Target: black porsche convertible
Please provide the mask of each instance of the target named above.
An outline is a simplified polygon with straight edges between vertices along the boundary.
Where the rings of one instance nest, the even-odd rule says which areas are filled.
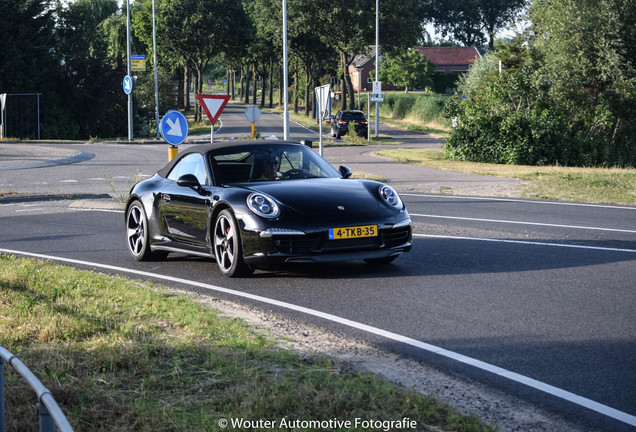
[[[267,141],[226,142],[192,146],[179,154],[152,177],[136,184],[131,190],[125,213],[126,236],[129,253],[138,261],[165,258],[170,252],[191,254],[214,258],[225,275],[232,277],[250,275],[256,267],[279,263],[308,262],[329,262],[361,259],[372,264],[385,264],[411,249],[412,241],[411,219],[401,199],[393,188],[376,181],[351,179],[351,170],[341,165],[338,171],[309,147],[300,143]]]

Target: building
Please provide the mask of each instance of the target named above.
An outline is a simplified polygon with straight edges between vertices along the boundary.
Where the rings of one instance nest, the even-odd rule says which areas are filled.
[[[446,88],[453,85],[459,74],[467,72],[475,60],[482,57],[477,49],[473,47],[417,47],[416,50],[428,60],[435,65],[434,90],[438,92],[445,92]],[[361,54],[355,57],[352,63],[349,67],[349,71],[354,91],[372,91],[372,83],[370,78],[372,71],[375,71],[375,46],[369,46],[369,51],[365,54]],[[383,90],[400,90],[387,83],[383,83]]]
[[[482,56],[477,49],[473,47],[417,47],[416,50],[428,60],[436,66],[435,73],[460,73],[467,72],[474,61]]]

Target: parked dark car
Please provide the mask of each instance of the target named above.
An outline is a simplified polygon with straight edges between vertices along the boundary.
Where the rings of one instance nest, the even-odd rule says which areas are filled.
[[[350,179],[351,170],[345,167],[334,168],[309,147],[298,143],[262,141],[228,142],[193,146],[178,155],[152,177],[135,185],[131,190],[125,213],[126,248],[137,261],[163,258],[173,252],[214,258],[223,274],[230,276],[250,275],[255,267],[274,263],[301,262],[329,262],[360,259],[372,264],[387,264],[412,247],[411,219],[400,197],[391,187],[375,181]]]
[[[349,124],[352,123],[355,129],[356,134],[361,137],[367,137],[368,131],[368,122],[363,112],[356,110],[340,110],[331,121],[331,136],[338,139],[349,132]]]

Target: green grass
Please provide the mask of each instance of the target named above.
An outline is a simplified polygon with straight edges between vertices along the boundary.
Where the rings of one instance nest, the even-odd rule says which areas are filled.
[[[381,117],[381,122],[388,125],[410,131],[427,134],[434,138],[441,139],[447,139],[450,133],[448,128],[445,127],[434,122],[423,124],[411,119],[398,120]]]
[[[395,160],[443,170],[483,175],[487,175],[519,179],[527,182],[520,190],[520,196],[530,198],[584,202],[606,203],[636,205],[636,169],[602,168],[582,168],[551,166],[538,167],[454,161],[445,160],[443,152],[439,150],[416,150],[392,149],[377,152],[381,155]]]
[[[433,399],[386,382],[371,375],[350,372],[336,361],[315,355],[299,356],[283,349],[239,320],[220,317],[216,310],[200,302],[192,295],[174,292],[156,285],[0,254],[0,332],[2,345],[22,360],[50,390],[76,431],[193,431],[220,430],[219,420],[232,418],[250,420],[341,420],[370,419],[386,421],[408,417],[418,422],[418,430],[473,431],[494,430],[472,417],[467,417]],[[5,374],[7,430],[37,430],[36,396],[8,365]]]

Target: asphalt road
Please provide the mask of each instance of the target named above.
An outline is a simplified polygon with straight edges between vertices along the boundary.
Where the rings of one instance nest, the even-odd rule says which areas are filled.
[[[124,195],[136,176],[151,175],[168,158],[165,144],[149,143],[136,145],[104,144],[57,146],[93,156],[72,164],[4,170],[0,162],[0,190],[19,191],[22,195],[0,201],[0,248],[93,262],[169,276],[199,283],[199,287],[186,287],[208,293],[201,283],[310,309],[439,348],[493,366],[492,370],[465,364],[420,347],[300,311],[237,296],[234,292],[214,291],[215,296],[245,302],[366,339],[374,344],[456,373],[485,382],[580,421],[595,430],[632,430],[628,423],[636,416],[636,301],[636,207],[599,206],[474,197],[445,196],[407,188],[402,195],[414,220],[415,234],[413,251],[386,267],[371,267],[361,262],[276,268],[272,271],[257,271],[252,278],[239,280],[224,279],[211,260],[172,255],[162,263],[135,263],[124,248],[123,215],[116,209],[100,211],[69,209],[68,194],[80,199]],[[547,391],[537,391],[513,378],[498,376],[496,367],[546,385]],[[553,394],[562,390],[595,403],[592,410]],[[347,155],[343,150],[334,150],[341,159]]]

